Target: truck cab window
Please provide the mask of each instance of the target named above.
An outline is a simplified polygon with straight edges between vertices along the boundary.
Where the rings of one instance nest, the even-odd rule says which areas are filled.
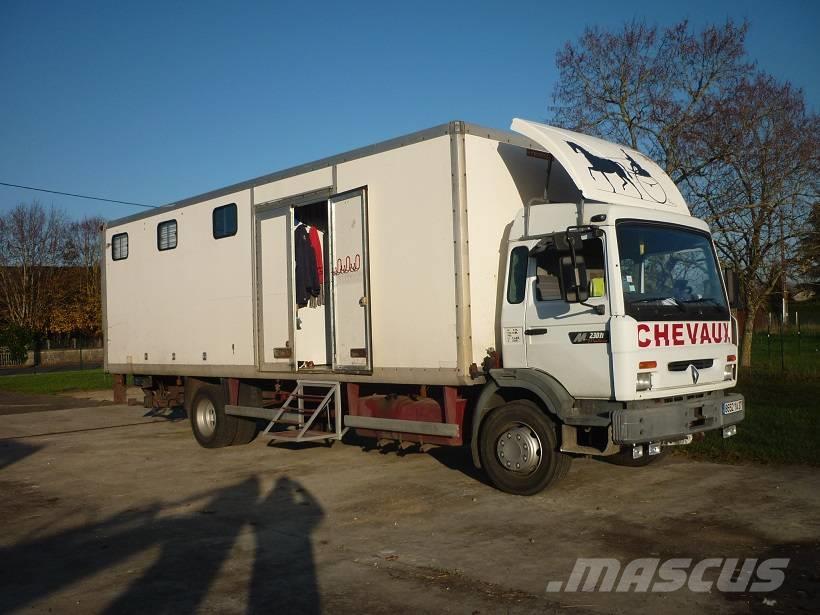
[[[553,249],[548,249],[536,255],[536,301],[550,301],[561,300],[562,296],[559,275],[559,254],[557,250]]]
[[[549,248],[536,255],[536,301],[542,302],[562,300],[562,295],[559,262],[561,254],[556,248]],[[583,240],[582,246],[577,246],[577,254],[583,257],[586,268],[590,289],[590,296],[599,297],[605,295],[605,272],[603,243],[601,239],[593,237]]]
[[[583,252],[589,283],[590,297],[598,297],[602,296],[606,293],[605,274],[605,264],[603,244],[602,238],[592,237],[583,240]]]
[[[683,227],[630,221],[621,223],[617,226],[623,292],[626,313],[637,320],[694,320],[729,319],[729,311],[716,258],[709,236],[705,232]]]
[[[519,304],[524,301],[529,252],[528,247],[520,246],[513,249],[510,253],[507,294],[507,301],[511,304]]]

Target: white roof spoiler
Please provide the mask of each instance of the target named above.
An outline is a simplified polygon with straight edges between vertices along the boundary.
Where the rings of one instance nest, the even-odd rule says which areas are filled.
[[[594,137],[527,120],[514,118],[510,129],[527,137],[545,149],[563,166],[585,199],[615,204],[646,207],[689,214],[687,205],[676,185],[656,163],[636,150]]]

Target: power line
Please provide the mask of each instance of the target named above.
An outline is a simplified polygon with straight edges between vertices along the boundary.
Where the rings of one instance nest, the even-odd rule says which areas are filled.
[[[146,208],[157,208],[158,206],[125,201],[111,199],[91,196],[71,193],[53,190],[15,184],[4,182],[0,182],[0,185],[48,193],[86,199],[113,203],[118,204],[136,206]]]

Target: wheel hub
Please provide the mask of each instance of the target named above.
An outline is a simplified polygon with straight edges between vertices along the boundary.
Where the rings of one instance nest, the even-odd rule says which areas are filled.
[[[541,444],[536,433],[528,425],[519,425],[509,429],[502,434],[497,443],[497,457],[502,466],[509,471],[520,473],[531,473],[540,465],[541,455]]]
[[[202,399],[198,405],[196,411],[196,418],[198,430],[205,436],[209,436],[213,434],[215,430],[217,420],[215,407],[211,401],[207,399]]]

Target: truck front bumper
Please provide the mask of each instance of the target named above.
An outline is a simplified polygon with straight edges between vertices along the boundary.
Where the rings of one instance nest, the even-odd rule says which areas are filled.
[[[621,409],[615,410],[612,415],[612,439],[615,443],[629,445],[649,442],[670,441],[679,440],[688,435],[722,428],[739,423],[745,418],[745,402],[741,394],[723,394],[719,392],[703,397],[694,397],[678,401],[649,400]],[[728,414],[724,413],[724,403],[743,400],[743,409]]]

